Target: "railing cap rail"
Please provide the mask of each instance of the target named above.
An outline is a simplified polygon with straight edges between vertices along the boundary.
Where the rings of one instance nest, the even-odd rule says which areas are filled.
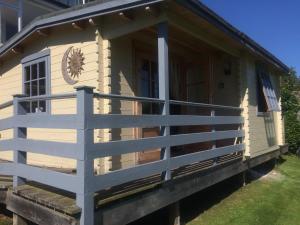
[[[13,105],[13,100],[10,100],[1,104],[0,105],[0,109],[4,109]]]
[[[12,98],[20,98],[27,97],[27,95],[23,94],[16,94],[12,96],[14,97]]]
[[[50,100],[61,99],[76,98],[76,93],[64,93],[66,94],[49,95],[39,96],[23,97],[19,97],[18,100],[22,102],[28,101],[39,100]]]
[[[93,90],[96,88],[92,86],[81,85],[79,86],[74,87],[74,88],[76,91],[83,90],[89,90],[93,92]]]

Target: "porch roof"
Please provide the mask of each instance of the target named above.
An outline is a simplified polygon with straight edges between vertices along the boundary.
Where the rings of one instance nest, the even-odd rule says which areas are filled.
[[[34,20],[4,44],[0,48],[0,59],[12,49],[20,44],[27,38],[35,32],[39,30],[80,20],[120,11],[161,2],[168,2],[168,0],[97,0],[87,4],[73,7],[39,17]],[[289,72],[289,67],[271,53],[238,29],[234,27],[203,4],[198,0],[185,0],[187,1],[174,0],[179,4],[202,18],[203,18],[216,27],[233,38],[248,50],[262,57],[269,62],[285,72]]]

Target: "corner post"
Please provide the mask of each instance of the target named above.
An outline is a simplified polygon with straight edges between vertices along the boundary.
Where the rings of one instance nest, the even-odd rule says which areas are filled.
[[[20,102],[19,100],[23,97],[25,97],[25,95],[14,95],[13,98],[13,112],[14,118],[19,115],[25,115],[26,111],[25,102]],[[15,166],[19,164],[26,164],[27,162],[27,152],[23,152],[18,150],[19,149],[13,149],[13,158]],[[19,138],[23,138],[26,139],[27,137],[27,128],[23,127],[22,128],[17,126],[17,124],[14,124],[13,135],[13,139],[15,140]],[[14,174],[13,179],[13,188],[15,188],[26,183],[26,179],[25,179]],[[26,220],[20,216],[16,214],[13,214],[13,224],[16,225],[24,225],[28,224]],[[15,118],[14,121],[16,121]]]
[[[93,87],[80,86],[75,88],[77,92],[77,114],[79,123],[79,127],[77,129],[77,144],[79,148],[80,153],[80,157],[77,161],[77,173],[79,189],[76,195],[76,203],[81,209],[80,225],[94,225],[94,193],[90,191],[90,188],[94,174],[94,161],[88,153],[89,149],[93,145],[94,141],[94,130],[88,127],[88,122],[91,118],[93,114]]]
[[[162,112],[162,115],[167,116],[170,114],[169,91],[169,72],[168,39],[168,24],[167,22],[163,22],[158,24],[158,63],[159,85],[159,98],[164,101]],[[171,154],[170,152],[170,148],[171,147],[167,146],[161,150],[161,158],[165,160],[170,161]],[[165,136],[169,136],[170,134],[170,126],[164,126],[166,127],[161,127],[161,134]],[[168,167],[166,171],[165,170],[164,179],[166,180],[170,180],[171,178],[171,172],[168,165]],[[169,161],[168,164],[169,166]]]
[[[19,100],[23,97],[25,97],[25,95],[14,95],[13,98],[13,111],[14,117],[18,116],[19,115],[25,115],[26,113],[25,102],[20,102]],[[26,164],[27,162],[27,153],[25,152],[19,151],[18,149],[14,149],[13,156],[14,163],[15,165],[20,164]],[[27,128],[23,127],[17,127],[15,123],[14,126],[14,131],[13,135],[14,139],[15,140],[19,138],[23,138],[26,139],[27,137]],[[25,183],[25,179],[20,177],[14,174],[13,179],[13,186],[14,188]]]

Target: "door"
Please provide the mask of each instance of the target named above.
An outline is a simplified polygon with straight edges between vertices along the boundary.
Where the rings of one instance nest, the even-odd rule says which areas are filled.
[[[190,102],[203,103],[209,103],[209,80],[210,76],[209,61],[205,60],[201,61],[195,63],[190,63],[187,70],[186,77],[186,101]],[[204,142],[200,143],[190,144],[184,147],[184,153],[189,153],[204,150],[211,148],[212,144],[209,142]],[[195,126],[187,126],[185,132],[189,133],[210,132],[212,127],[206,125],[199,125]],[[186,113],[189,115],[210,115],[210,109],[199,107],[188,107]]]
[[[138,53],[136,59],[136,63],[137,93],[138,96],[153,98],[158,98],[159,96],[158,69],[158,65],[156,60],[154,56],[153,57],[149,54],[145,54]],[[147,103],[143,102],[143,103],[140,102],[136,104],[136,109],[135,111],[137,115],[146,114],[160,114],[160,108],[159,104],[155,103]],[[153,149],[137,153],[137,163],[140,164],[158,160],[160,159],[160,149]],[[136,138],[145,138],[159,136],[160,131],[160,127],[149,127],[145,128],[136,128]]]

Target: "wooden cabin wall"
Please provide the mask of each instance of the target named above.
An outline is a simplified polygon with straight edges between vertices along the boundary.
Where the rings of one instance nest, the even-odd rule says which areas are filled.
[[[255,59],[251,57],[243,57],[241,65],[241,91],[242,103],[241,105],[244,109],[243,115],[245,119],[245,124],[244,128],[246,133],[245,137],[246,149],[246,156],[254,157],[258,155],[266,153],[266,152],[274,149],[278,145],[284,144],[283,123],[281,115],[281,112],[273,112],[267,113],[262,116],[257,116],[257,81],[255,63]],[[270,75],[272,84],[277,96],[277,97],[280,102],[280,76],[272,71],[270,71]]]
[[[58,94],[75,92],[74,87],[76,86],[85,85],[97,87],[97,80],[99,76],[98,69],[98,55],[99,51],[96,28],[92,27],[88,27],[84,30],[80,30],[74,29],[70,24],[68,25],[59,27],[52,30],[48,37],[44,37],[40,36],[23,46],[24,50],[22,54],[17,55],[3,62],[1,69],[0,86],[1,84],[0,104],[12,99],[13,94],[22,94],[22,70],[21,59],[29,55],[48,49],[50,49],[50,65],[51,94]],[[84,63],[84,68],[77,84],[73,85],[67,84],[62,77],[61,68],[61,63],[64,53],[71,45],[75,48],[80,48],[83,53],[85,58]],[[76,130],[44,129],[28,129],[28,138],[43,140],[67,142],[76,142]],[[63,168],[76,168],[76,160],[37,154],[28,153],[28,163],[33,165],[54,167]],[[51,114],[71,114],[76,113],[76,99],[71,100],[56,100],[51,102]],[[0,159],[12,160],[12,152],[0,152]],[[5,110],[0,110],[0,118],[12,115],[12,108]],[[12,136],[12,131],[1,132],[1,138],[8,138]],[[98,108],[98,102],[96,99],[94,111],[97,112]]]
[[[133,65],[134,67],[133,58],[134,60],[133,51],[133,44],[132,39],[128,36],[123,36],[121,37],[110,40],[111,50],[111,78],[110,93],[115,94],[129,96],[134,96],[134,72]],[[124,155],[110,157],[109,161],[107,163],[110,165],[106,166],[106,170],[116,170],[122,168],[126,168],[135,165],[135,153],[131,153],[127,154],[122,154]],[[130,101],[111,100],[111,113],[115,114],[119,114],[134,115],[134,103]],[[128,140],[134,138],[134,128],[123,128],[121,129],[114,129],[110,130],[110,140]]]
[[[236,59],[232,57],[227,54],[219,54],[212,59],[212,65],[213,69],[212,74],[213,74],[212,83],[212,104],[231,106],[235,106],[237,107],[240,105],[239,86],[238,63]],[[231,63],[231,69],[230,74],[225,74],[225,68],[227,63]]]

